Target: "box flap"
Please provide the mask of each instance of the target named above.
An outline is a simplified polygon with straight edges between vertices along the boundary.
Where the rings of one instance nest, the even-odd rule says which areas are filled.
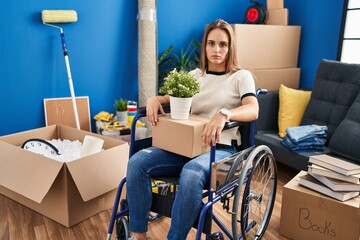
[[[0,137],[0,141],[6,142],[11,144],[15,146],[20,146],[25,141],[32,138],[51,139],[57,138],[57,128],[59,128],[55,125],[47,127],[46,127],[30,130],[18,133],[6,135]]]
[[[86,157],[67,163],[67,166],[72,177],[84,201],[90,200],[116,188],[124,175],[120,172],[125,172],[129,155],[129,145],[125,143],[96,154],[90,155]]]
[[[41,202],[49,190],[55,180],[63,165],[63,163],[58,162],[43,156],[39,155],[2,141],[0,141],[0,150],[1,154],[0,159],[0,185],[1,185],[30,199],[40,204]]]

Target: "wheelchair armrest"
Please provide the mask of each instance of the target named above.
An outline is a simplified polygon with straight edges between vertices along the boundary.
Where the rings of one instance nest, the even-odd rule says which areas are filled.
[[[232,129],[230,128],[239,127],[250,123],[248,122],[239,122],[233,121],[235,122],[226,122],[224,127],[223,130]]]
[[[139,107],[138,109],[138,113],[143,114],[141,115],[146,116],[146,106],[142,106],[144,107]],[[170,104],[163,104],[162,106],[164,111],[166,112],[164,113],[170,113]],[[160,115],[160,112],[159,113]]]

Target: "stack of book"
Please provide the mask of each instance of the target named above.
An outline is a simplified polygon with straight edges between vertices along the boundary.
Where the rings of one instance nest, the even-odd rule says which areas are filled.
[[[312,164],[308,166],[308,173],[300,178],[299,184],[331,197],[341,201],[345,201],[354,197],[358,197],[360,190],[360,165],[359,165],[324,154],[319,155],[309,156],[309,163]]]

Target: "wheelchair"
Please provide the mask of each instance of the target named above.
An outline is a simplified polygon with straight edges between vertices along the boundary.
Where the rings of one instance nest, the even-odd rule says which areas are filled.
[[[266,145],[254,146],[255,121],[245,123],[233,122],[227,123],[224,129],[238,127],[241,133],[241,145],[236,147],[238,152],[228,157],[216,162],[214,161],[216,148],[214,145],[210,149],[210,165],[211,173],[207,182],[207,186],[204,190],[201,210],[197,220],[194,226],[197,230],[195,239],[200,240],[204,232],[207,240],[224,239],[242,239],[246,240],[259,239],[264,235],[270,220],[276,196],[277,182],[277,168],[275,159],[270,149]],[[127,240],[130,236],[129,223],[129,212],[127,204],[127,199],[120,199],[122,190],[126,183],[126,176],[120,183],[116,195],[109,225],[107,239],[110,240],[115,225],[115,230],[116,234],[115,239],[122,240]],[[166,190],[167,196],[153,192],[153,197],[151,211],[156,213],[156,216],[149,215],[149,221],[153,221],[160,217],[171,217],[171,209],[173,200],[176,194],[176,187],[178,184],[178,177],[165,177],[151,180],[155,181],[159,180],[171,187],[173,191],[170,198]],[[145,108],[140,108],[132,123],[130,139],[130,157],[139,150],[151,146],[151,138],[144,139],[135,141],[136,122],[141,118],[146,116],[146,112]],[[231,219],[231,226],[226,226],[212,211],[214,204],[219,202],[222,206],[223,210],[228,214]],[[212,225],[213,221],[218,226],[221,231],[216,232],[212,232]],[[256,95],[266,93],[266,90],[258,89]],[[169,112],[169,108],[164,108],[165,112]]]

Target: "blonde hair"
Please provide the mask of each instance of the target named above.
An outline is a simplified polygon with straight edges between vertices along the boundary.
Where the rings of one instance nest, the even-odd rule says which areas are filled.
[[[228,73],[233,73],[241,69],[237,61],[237,56],[236,45],[234,39],[234,32],[230,24],[225,21],[221,19],[217,19],[206,27],[205,33],[204,33],[201,46],[200,67],[202,73],[206,73],[205,72],[208,67],[208,60],[206,56],[206,47],[208,36],[211,31],[215,29],[220,29],[226,32],[227,35],[229,39],[229,49],[226,61],[226,67],[225,71]]]

